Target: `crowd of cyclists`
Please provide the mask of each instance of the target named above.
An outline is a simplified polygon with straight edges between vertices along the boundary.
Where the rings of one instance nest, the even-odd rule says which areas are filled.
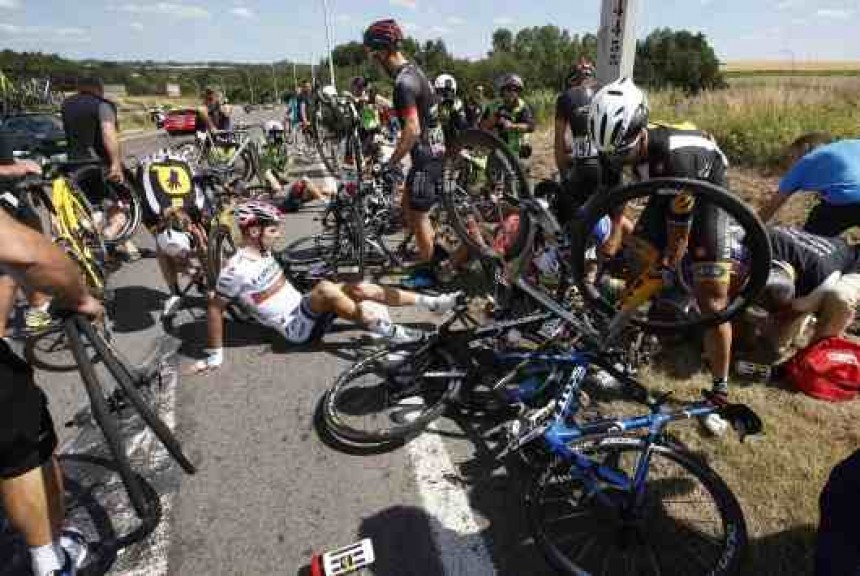
[[[393,177],[409,166],[401,185],[403,222],[415,243],[415,259],[400,287],[358,282],[319,281],[304,295],[292,285],[274,249],[284,221],[284,201],[240,199],[230,210],[238,234],[236,251],[207,283],[199,248],[207,244],[207,217],[214,210],[205,184],[224,175],[194,168],[185,159],[166,153],[144,158],[134,171],[122,165],[115,107],[105,99],[98,79],[80,82],[80,93],[65,100],[62,113],[70,147],[69,161],[99,161],[104,176],[79,183],[94,206],[104,204],[104,186],[125,184],[141,195],[145,224],[155,239],[156,258],[169,292],[163,315],[173,316],[183,302],[182,276],[202,285],[207,297],[207,341],[204,358],[191,368],[197,374],[224,366],[224,316],[235,306],[291,343],[302,344],[322,338],[335,318],[353,322],[392,345],[419,341],[427,335],[392,321],[387,307],[409,306],[439,315],[453,310],[462,294],[446,288],[441,271],[452,264],[440,258],[431,211],[442,195],[446,149],[466,130],[477,128],[494,134],[517,159],[527,161],[533,152],[529,136],[537,127],[521,76],[511,72],[495,80],[496,101],[485,101],[484,86],[474,86],[475,98],[464,99],[456,78],[446,72],[431,79],[401,51],[404,35],[395,20],[380,20],[368,26],[362,41],[370,57],[394,82],[390,100],[363,76],[352,78],[346,94],[358,109],[362,147],[371,147],[381,133],[392,145],[380,171]],[[28,299],[27,329],[35,332],[51,322],[50,310],[66,309],[99,319],[104,309],[82,283],[74,263],[25,217],[0,209],[0,353],[0,490],[6,515],[29,544],[35,576],[72,575],[84,561],[87,549],[80,534],[63,526],[62,480],[53,454],[57,443],[44,395],[32,382],[32,370],[6,344],[6,324],[20,288]],[[758,215],[769,222],[788,198],[797,191],[815,191],[821,200],[802,226],[768,226],[773,259],[769,279],[756,304],[770,314],[763,334],[782,360],[804,343],[845,335],[860,297],[860,248],[839,236],[860,221],[860,139],[836,140],[824,133],[801,135],[789,149],[787,173]],[[587,200],[632,179],[689,178],[729,189],[727,159],[712,135],[689,124],[673,125],[654,123],[645,92],[627,77],[600,86],[593,63],[584,58],[573,64],[555,108],[553,151],[558,180],[545,184],[553,213],[563,225],[571,224]],[[725,213],[707,202],[685,207],[667,197],[650,197],[634,227],[621,204],[600,222],[596,258],[611,258],[624,250],[625,239],[634,234],[648,241],[664,267],[678,267],[685,256],[692,261],[692,292],[697,308],[705,314],[726,308],[742,256],[742,239]],[[704,358],[712,380],[711,394],[727,402],[733,342],[739,341],[727,321],[703,331]],[[313,132],[314,88],[309,81],[288,102],[285,119],[266,124],[266,132]],[[860,564],[857,544],[847,545],[836,536],[843,528],[835,520],[821,536],[819,574],[837,574],[825,566],[839,561]],[[326,201],[331,194],[304,178],[293,182],[267,172],[264,177],[276,197],[297,198],[294,210],[307,201]],[[207,89],[199,113],[200,129],[213,132],[231,131],[232,108],[217,89]],[[12,193],[22,177],[43,172],[38,164],[17,158],[0,134],[0,186]],[[100,231],[108,237],[124,218],[122,211],[107,205]],[[135,261],[141,253],[130,240],[115,248],[113,258]],[[726,428],[714,412],[702,423],[715,434]],[[519,220],[503,220],[498,234],[514,233]],[[842,466],[841,474],[851,474],[852,466]]]

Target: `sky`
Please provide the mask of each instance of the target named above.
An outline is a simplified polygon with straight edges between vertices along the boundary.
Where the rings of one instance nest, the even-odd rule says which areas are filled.
[[[326,52],[323,0],[0,0],[0,48],[58,53],[71,58],[140,59],[190,61],[217,60],[256,62],[317,60]],[[657,26],[704,32],[722,60],[766,59],[791,60],[860,60],[860,0],[638,0],[640,8],[636,34],[641,38]],[[409,34],[423,40],[440,37],[457,57],[479,58],[489,51],[493,29],[501,27],[516,29],[552,23],[573,33],[595,32],[598,26],[601,0],[327,0],[332,20],[334,45],[360,39],[362,30],[369,22],[382,17],[398,18]]]

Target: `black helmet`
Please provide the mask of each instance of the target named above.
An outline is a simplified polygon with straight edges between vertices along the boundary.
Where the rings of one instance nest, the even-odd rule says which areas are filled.
[[[371,50],[398,50],[404,38],[403,32],[395,20],[391,19],[384,19],[372,23],[365,31],[363,37],[363,45]]]

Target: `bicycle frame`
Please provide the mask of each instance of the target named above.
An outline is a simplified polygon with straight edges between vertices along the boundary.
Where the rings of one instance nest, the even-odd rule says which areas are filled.
[[[667,426],[673,421],[703,417],[718,410],[718,406],[708,401],[694,402],[674,411],[663,411],[661,402],[651,403],[651,414],[621,419],[603,419],[579,425],[572,421],[572,417],[580,409],[579,394],[581,385],[589,367],[595,365],[607,370],[627,388],[640,395],[647,394],[644,387],[615,368],[598,356],[588,352],[578,351],[566,354],[501,353],[496,356],[500,361],[540,362],[550,365],[570,368],[570,375],[567,383],[552,405],[554,415],[548,424],[536,428],[518,441],[520,447],[540,436],[551,454],[570,463],[572,475],[582,480],[588,491],[607,504],[613,504],[598,486],[601,482],[635,495],[638,503],[643,494],[650,467],[651,446],[659,442]],[[630,441],[645,442],[645,448],[632,478],[610,467],[603,465],[570,446],[578,442],[608,436],[618,437],[626,432],[647,429],[649,433]]]
[[[52,182],[51,200],[54,211],[54,224],[56,228],[56,238],[67,243],[77,259],[91,285],[97,289],[103,288],[103,282],[94,267],[92,250],[86,244],[82,244],[76,236],[73,231],[81,227],[76,211],[87,211],[79,201],[68,178],[62,176],[55,178]]]

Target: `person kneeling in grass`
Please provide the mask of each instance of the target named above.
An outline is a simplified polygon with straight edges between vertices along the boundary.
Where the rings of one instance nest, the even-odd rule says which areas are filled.
[[[335,318],[353,321],[394,344],[420,340],[424,333],[393,323],[389,316],[387,306],[413,306],[420,310],[441,313],[449,312],[456,304],[459,293],[429,296],[368,283],[338,284],[324,280],[316,284],[309,294],[302,295],[292,286],[272,252],[272,247],[279,235],[280,212],[271,204],[260,201],[247,201],[234,208],[234,216],[242,235],[239,249],[220,272],[214,292],[210,294],[207,311],[208,339],[207,357],[194,365],[193,372],[200,372],[220,367],[223,361],[224,310],[232,304],[238,306],[261,324],[273,328],[290,343],[304,344],[321,337]]]

